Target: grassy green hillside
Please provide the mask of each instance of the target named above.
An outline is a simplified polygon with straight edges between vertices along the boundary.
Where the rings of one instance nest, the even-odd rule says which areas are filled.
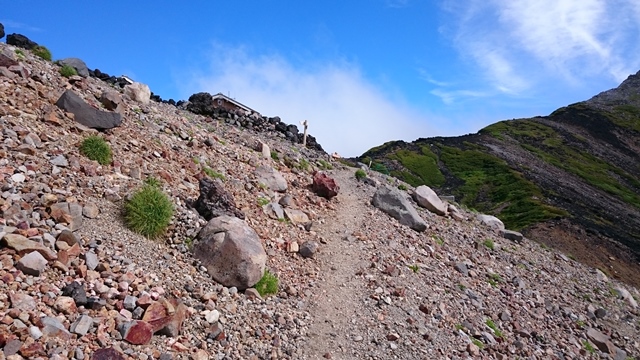
[[[631,82],[623,83],[624,91],[611,90],[585,102],[573,104],[559,109],[548,116],[497,122],[481,130],[476,134],[450,138],[422,138],[413,142],[393,141],[371,149],[357,159],[371,165],[373,169],[390,174],[413,186],[428,185],[442,195],[455,195],[458,202],[481,212],[497,215],[509,229],[523,230],[552,219],[568,218],[590,232],[604,235],[630,247],[640,255],[640,187],[640,76],[635,74]]]

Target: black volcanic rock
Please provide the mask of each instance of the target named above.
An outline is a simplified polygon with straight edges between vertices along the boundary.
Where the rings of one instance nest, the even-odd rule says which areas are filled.
[[[4,27],[2,23],[0,23],[0,39],[4,37],[5,35]]]
[[[110,129],[119,126],[122,122],[122,115],[115,112],[111,112],[101,111],[90,106],[76,94],[70,90],[66,90],[57,101],[56,105],[60,108],[66,111],[74,114],[74,120],[79,123],[88,127],[100,130]]]
[[[237,208],[232,194],[225,189],[221,180],[204,177],[199,182],[200,194],[194,205],[194,207],[198,213],[208,221],[216,217],[226,215],[236,217],[243,220],[245,217],[244,213]]]
[[[206,116],[210,116],[214,114],[215,109],[213,105],[213,99],[212,95],[206,92],[202,92],[191,95],[188,100],[187,110],[197,114],[205,115]]]
[[[39,45],[35,42],[34,42],[25,36],[20,34],[17,34],[13,33],[8,35],[7,36],[6,42],[7,44],[30,50]]]

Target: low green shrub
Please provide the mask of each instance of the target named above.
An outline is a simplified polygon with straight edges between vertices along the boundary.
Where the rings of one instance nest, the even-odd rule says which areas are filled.
[[[497,337],[502,338],[503,336],[502,332],[501,332],[497,326],[491,319],[487,319],[485,323],[488,327],[492,329],[494,333]]]
[[[45,46],[39,45],[30,50],[34,53],[33,54],[45,60],[50,61],[52,60],[52,55],[49,49],[48,50]]]
[[[406,185],[402,184],[400,184],[399,186],[398,184],[398,189],[401,190],[406,191],[408,189]]]
[[[278,159],[279,161],[279,156],[277,151],[273,150],[272,150],[270,154],[272,159],[277,161]]]
[[[272,295],[278,292],[278,278],[267,269],[264,273],[263,277],[253,286],[263,298],[266,295]]]
[[[227,179],[226,178],[222,173],[217,172],[212,169],[208,167],[205,167],[203,170],[207,176],[211,177],[212,178],[217,178],[223,181]]]
[[[359,169],[355,171],[355,176],[357,180],[361,180],[367,177],[367,175],[365,171],[361,169]]]
[[[494,250],[495,245],[492,239],[486,239],[485,241],[484,239],[483,245],[488,248],[492,250]]]
[[[155,238],[162,234],[168,226],[173,215],[173,206],[167,195],[157,186],[146,183],[143,187],[133,194],[133,196],[125,203],[124,214],[125,223],[131,230],[149,238]]]
[[[109,145],[102,137],[93,135],[84,139],[80,147],[80,153],[90,159],[96,161],[102,165],[106,165],[111,163],[112,153],[111,149]]]
[[[77,71],[71,66],[67,65],[63,65],[60,69],[59,71],[62,76],[67,77],[67,78],[72,76],[77,75]]]
[[[309,170],[310,166],[309,161],[303,158],[301,159],[300,159],[296,167],[300,170],[305,171]]]
[[[319,167],[323,170],[331,170],[333,169],[333,165],[330,163],[324,160],[320,159],[318,161],[320,165]]]

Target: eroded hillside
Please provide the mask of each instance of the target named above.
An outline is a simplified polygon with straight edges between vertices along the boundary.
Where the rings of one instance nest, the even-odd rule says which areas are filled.
[[[640,141],[640,88],[637,74],[631,76],[617,88],[603,93],[590,100],[558,109],[548,116],[497,122],[471,135],[459,137],[419,139],[411,143],[391,142],[369,150],[358,159],[415,186],[426,183],[443,195],[455,195],[457,200],[470,208],[498,216],[510,228],[524,232],[537,241],[553,246],[632,284],[640,285],[640,231],[640,156],[638,152]],[[551,239],[547,235],[554,232],[558,235]]]
[[[475,214],[462,208],[459,218],[439,216],[415,205],[404,190],[395,190],[426,224],[420,231],[410,229],[370,204],[373,194],[383,187],[402,185],[393,179],[372,171],[364,181],[356,181],[354,168],[329,163],[325,154],[291,142],[268,121],[261,131],[243,128],[233,117],[195,115],[169,104],[131,100],[120,87],[92,77],[62,77],[59,66],[22,49],[15,68],[0,68],[0,181],[2,185],[0,231],[0,359],[447,359],[632,358],[640,353],[640,319],[637,306],[638,290],[607,277],[604,273],[526,239],[515,243],[477,220]],[[244,216],[244,223],[254,229],[268,257],[266,266],[280,280],[276,294],[261,298],[251,289],[244,291],[216,283],[192,252],[206,220],[191,206],[199,194],[199,178],[217,178]],[[169,229],[154,241],[128,230],[123,221],[123,204],[148,178],[154,178],[173,203],[174,213]],[[121,101],[122,124],[101,132],[76,123],[74,116],[55,105],[67,89],[97,110],[108,111],[100,100],[106,91]],[[80,154],[79,145],[90,134],[104,138],[113,151],[112,161],[104,166]],[[339,194],[329,201],[310,188],[313,172],[322,169],[340,185]],[[282,175],[287,191],[274,191],[257,177],[257,168],[269,168]],[[303,223],[273,215],[273,203],[303,213],[311,221]],[[499,174],[504,164],[489,158],[493,177],[530,182],[516,173]],[[463,165],[441,175],[446,179],[470,171]],[[467,154],[447,143],[449,156],[466,158]],[[9,56],[20,49],[0,44]],[[558,204],[546,205],[545,211],[556,213]],[[44,254],[44,263],[27,261]],[[164,328],[149,335],[156,326]]]

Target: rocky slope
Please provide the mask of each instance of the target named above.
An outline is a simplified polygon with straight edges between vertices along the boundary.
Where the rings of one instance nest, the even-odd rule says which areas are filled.
[[[338,196],[328,201],[311,191],[312,171],[327,167],[326,154],[291,143],[281,132],[245,129],[222,118],[197,115],[163,103],[134,101],[118,87],[91,77],[66,79],[58,74],[59,67],[25,51],[16,68],[0,70],[0,181],[2,185],[0,201],[0,359],[383,359],[632,358],[640,354],[640,320],[636,300],[640,293],[600,272],[528,240],[513,242],[477,221],[474,213],[463,210],[458,220],[416,208],[427,225],[423,232],[414,231],[370,205],[375,189],[398,182],[375,172],[366,183],[356,181],[353,169],[335,162],[328,172],[342,187]],[[207,174],[219,177],[252,228],[257,232],[268,255],[267,267],[280,279],[279,293],[261,300],[254,292],[225,287],[213,281],[191,252],[194,238],[206,222],[190,205],[198,196],[198,180]],[[105,90],[116,92],[122,103],[123,124],[101,133],[114,151],[113,163],[103,166],[79,154],[78,145],[87,135],[99,133],[75,122],[74,117],[54,105],[67,88],[97,109],[105,110],[99,100]],[[176,210],[168,232],[155,242],[129,231],[122,222],[122,203],[149,175],[160,179]],[[279,201],[284,196],[261,185],[254,172],[261,165],[279,170],[287,182],[288,208],[301,210],[311,219],[311,226],[275,219],[265,209],[264,200]],[[169,318],[177,326],[144,342],[121,327],[152,312],[152,308],[161,313],[155,319]],[[254,150],[257,141],[268,144],[277,157]],[[299,248],[310,242],[320,245],[317,252],[299,254]],[[30,261],[34,253],[46,256],[43,263]],[[0,43],[0,50],[12,53],[17,49]],[[154,321],[135,323],[143,328]]]
[[[498,216],[509,228],[526,233],[530,238],[568,253],[578,259],[636,286],[640,285],[640,232],[640,117],[640,73],[631,76],[617,88],[605,92],[587,101],[570,105],[557,110],[548,116],[497,122],[474,134],[459,137],[419,139],[411,143],[391,142],[370,150],[359,159],[414,185],[426,184],[444,195],[455,195],[457,200],[471,208]]]

